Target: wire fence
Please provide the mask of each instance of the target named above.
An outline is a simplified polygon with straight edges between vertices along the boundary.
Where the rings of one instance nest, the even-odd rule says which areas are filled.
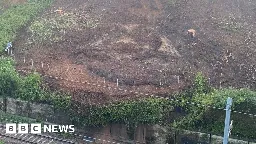
[[[128,94],[141,95],[149,97],[154,98],[164,99],[181,103],[184,103],[199,107],[205,107],[214,109],[219,110],[227,110],[223,107],[217,107],[213,105],[206,105],[192,102],[176,99],[171,97],[161,96],[154,94],[143,92],[142,92],[135,90],[130,90],[122,88],[120,88],[118,84],[118,80],[117,79],[117,84],[115,87],[106,85],[103,85],[96,82],[82,81],[76,80],[72,80],[60,77],[56,77],[51,75],[43,74],[39,74],[43,77],[47,77],[52,79],[64,81],[69,82],[74,84],[71,85],[75,87],[78,85],[76,84],[83,85],[89,85],[91,86],[109,90],[114,90],[123,92],[124,94]],[[184,137],[183,138],[181,133],[174,132],[174,136],[172,139],[173,142],[184,143],[193,143],[193,140],[190,139],[186,136]],[[256,114],[251,113],[249,112],[245,112],[242,110],[234,110],[231,112],[237,113],[242,115],[246,115],[252,117],[256,117]],[[107,104],[97,103],[90,103],[92,104],[99,105],[102,107],[108,107],[110,103],[111,104],[114,104],[120,102],[118,99],[112,102]],[[214,140],[211,133],[206,140],[201,140],[200,143],[210,143]],[[94,138],[87,136],[79,135],[81,138],[81,136],[84,137],[84,140],[90,142],[92,142],[92,140],[96,140],[98,138]],[[26,70],[18,70],[19,72],[30,73],[30,71]],[[106,140],[98,139],[98,140],[111,143],[111,142]],[[144,99],[145,98],[141,99],[136,99],[136,101],[143,101]],[[32,68],[34,66],[33,59],[31,64]],[[254,140],[248,140],[247,143],[251,143],[249,142]],[[42,68],[43,66],[45,64],[42,64]],[[190,141],[191,142],[186,142],[186,141]],[[243,140],[242,144],[244,142]],[[197,143],[199,142],[198,140]],[[117,142],[112,142],[115,143]]]
[[[115,90],[123,92],[125,94],[131,94],[145,96],[152,98],[155,98],[164,99],[181,103],[184,103],[199,107],[203,107],[210,108],[218,110],[223,110],[225,111],[227,109],[223,108],[226,106],[220,107],[219,107],[212,105],[208,105],[192,102],[182,100],[175,98],[174,98],[167,96],[162,96],[155,94],[146,93],[138,91],[130,90],[117,87],[113,87],[105,85],[99,85],[101,84],[85,81],[81,81],[71,80],[59,77],[55,77],[50,75],[43,74],[39,74],[43,77],[48,77],[53,79],[67,81],[67,82],[76,83],[72,85],[76,88],[77,84],[94,86],[95,87],[99,87],[103,89],[111,90]],[[91,105],[99,105],[102,107],[107,107],[112,104],[115,104],[121,102],[117,99],[107,104],[101,103],[91,103]],[[256,117],[256,114],[251,113],[249,112],[245,112],[242,110],[232,110],[232,112],[244,115],[247,115],[251,117]],[[139,99],[139,96],[138,99],[134,99],[137,101],[143,101],[146,99],[144,98]],[[19,70],[17,71],[28,73],[28,71],[23,70]]]

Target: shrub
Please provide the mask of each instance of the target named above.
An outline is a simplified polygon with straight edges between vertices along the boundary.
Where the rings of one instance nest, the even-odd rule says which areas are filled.
[[[192,94],[192,98],[188,100],[186,93],[181,94],[182,99],[186,99],[186,100],[194,103],[196,104],[192,104],[179,104],[177,105],[186,110],[187,115],[178,120],[171,125],[179,128],[183,128],[191,130],[201,131],[206,132],[210,132],[215,134],[222,135],[224,127],[225,113],[224,108],[225,110],[226,101],[229,96],[233,99],[232,106],[232,110],[242,111],[243,112],[255,114],[256,112],[256,92],[248,89],[217,89],[209,88],[205,80],[201,74],[198,74],[195,79],[193,87],[189,91],[188,89],[189,94]],[[256,128],[256,124],[254,123],[254,119],[248,115],[243,115],[236,113],[231,113],[231,119],[234,120],[234,127],[232,131],[232,135],[235,135],[244,138],[251,138],[255,139],[256,135],[254,132]],[[222,110],[211,108],[214,106],[218,108],[222,108]],[[200,106],[194,105],[197,104],[200,104]],[[203,108],[202,105],[205,105]],[[210,107],[205,106],[210,106]]]
[[[20,85],[21,80],[19,76],[15,70],[16,69],[12,66],[14,65],[14,61],[12,59],[8,58],[1,58],[0,61],[0,82],[1,80],[0,87],[0,96],[14,96],[16,92],[17,92]]]

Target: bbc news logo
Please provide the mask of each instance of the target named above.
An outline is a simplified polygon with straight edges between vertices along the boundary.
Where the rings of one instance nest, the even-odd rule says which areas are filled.
[[[32,124],[22,123],[17,124],[15,123],[7,123],[6,126],[6,133],[11,134],[21,133],[22,134],[32,133],[35,134],[39,134],[43,132],[46,133],[46,132],[55,133],[63,132],[68,133],[73,133],[75,131],[74,126],[75,125],[43,125],[36,123]]]

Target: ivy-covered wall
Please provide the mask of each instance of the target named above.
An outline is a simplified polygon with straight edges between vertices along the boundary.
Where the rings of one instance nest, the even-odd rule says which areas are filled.
[[[72,119],[74,123],[81,124],[85,126],[94,126],[105,125],[111,123],[121,123],[129,125],[146,124],[150,124],[163,123],[165,118],[168,117],[169,113],[173,110],[172,104],[171,106],[168,101],[162,99],[152,98],[148,98],[150,99],[146,99],[139,101],[126,101],[114,104],[108,105],[107,107],[93,106],[89,107],[85,107],[78,103],[74,104],[71,105],[73,106],[71,109],[71,114],[74,119]]]

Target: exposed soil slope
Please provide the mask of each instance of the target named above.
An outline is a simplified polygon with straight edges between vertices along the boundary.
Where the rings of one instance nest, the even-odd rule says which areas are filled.
[[[256,1],[244,0],[237,1],[231,0],[206,1],[200,0],[189,1],[185,0],[75,0],[72,3],[65,0],[56,0],[54,6],[43,14],[38,20],[54,24],[59,23],[58,30],[52,28],[54,39],[31,41],[35,37],[28,28],[20,36],[15,43],[16,48],[15,53],[15,57],[18,63],[17,69],[30,69],[30,59],[34,59],[34,67],[39,71],[45,74],[70,80],[83,81],[116,87],[116,82],[118,78],[120,88],[145,93],[161,93],[172,92],[181,88],[188,84],[196,72],[202,71],[209,79],[210,84],[217,87],[227,87],[231,86],[236,87],[248,87],[252,89],[256,89],[256,52],[255,41]],[[79,84],[61,80],[51,79],[47,79],[48,82],[53,84],[53,88],[61,88],[78,92],[93,92],[96,99],[91,100],[96,102],[101,101],[116,100],[121,97],[129,99],[136,96],[132,93],[108,89],[86,84]],[[192,39],[186,35],[186,30],[192,28],[197,30],[196,38]],[[53,11],[60,7],[64,10],[64,14],[58,14]],[[26,63],[24,63],[24,57],[26,57]],[[79,99],[84,98],[81,94]],[[45,64],[42,69],[42,62]],[[64,21],[62,25],[60,21]]]

